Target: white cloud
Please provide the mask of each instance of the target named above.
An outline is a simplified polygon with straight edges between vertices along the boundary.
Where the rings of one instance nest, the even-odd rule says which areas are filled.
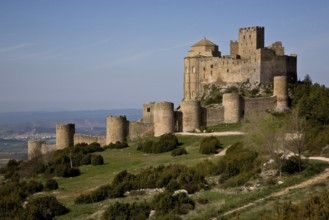
[[[27,47],[31,46],[33,44],[29,43],[21,43],[23,44],[19,44],[12,46],[1,48],[0,49],[0,53],[10,52],[21,49]]]

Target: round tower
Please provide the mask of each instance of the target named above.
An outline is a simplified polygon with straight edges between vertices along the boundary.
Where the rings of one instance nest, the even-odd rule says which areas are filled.
[[[59,149],[63,149],[74,145],[74,144],[75,124],[57,124],[56,127],[56,148]]]
[[[28,141],[28,160],[30,160],[34,158],[38,157],[42,155],[42,149],[43,145],[47,144],[43,141],[39,141],[31,140],[32,141]]]
[[[274,94],[272,95],[276,96],[277,100],[276,110],[275,108],[275,110],[280,112],[284,111],[288,109],[288,86],[287,77],[285,76],[275,76],[274,79]]]
[[[174,132],[174,109],[173,111],[174,106],[173,103],[169,102],[158,102],[160,103],[155,103],[154,108],[154,136],[160,136],[167,133],[171,133]]]
[[[195,131],[195,129],[199,128],[201,124],[201,106],[200,101],[194,100],[188,100],[190,101],[185,101],[181,102],[182,120],[182,128],[183,132],[191,132]]]
[[[224,123],[237,123],[240,121],[241,117],[241,106],[240,95],[237,93],[225,93],[227,94],[223,94],[223,98],[224,114]]]
[[[126,116],[108,116],[107,118],[107,122],[106,131],[107,129],[106,138],[106,143],[107,145],[111,143],[122,142],[120,143],[126,142],[127,134],[127,121]]]

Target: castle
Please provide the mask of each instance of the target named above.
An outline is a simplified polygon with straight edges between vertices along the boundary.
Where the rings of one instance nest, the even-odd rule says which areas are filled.
[[[103,146],[113,143],[135,140],[147,136],[160,136],[167,133],[180,132],[194,132],[202,126],[210,126],[222,123],[237,123],[244,117],[256,112],[265,111],[283,111],[289,108],[288,82],[294,82],[297,78],[296,66],[297,62],[297,55],[285,56],[281,42],[277,42],[268,47],[264,47],[264,27],[251,27],[239,29],[239,41],[230,41],[230,56],[221,56],[218,46],[208,40],[204,39],[193,45],[184,61],[184,99],[175,110],[172,102],[150,102],[143,105],[143,118],[137,121],[128,121],[125,116],[108,116],[106,120],[106,136],[92,136],[75,134],[75,124],[56,125],[56,147],[48,147],[45,142],[32,140],[28,142],[28,151],[29,159],[53,150],[66,148],[79,143],[88,143],[96,142]],[[237,93],[229,93],[223,94],[222,105],[204,107],[199,100],[203,94],[205,85],[228,86],[245,82],[269,85],[273,83],[273,96],[258,98],[246,98]]]
[[[272,84],[274,76],[286,76],[289,82],[295,82],[297,79],[297,57],[295,54],[288,56],[284,54],[284,48],[281,42],[276,42],[268,47],[264,47],[265,33],[264,27],[250,27],[239,29],[239,41],[230,41],[230,55],[222,56],[218,46],[205,38],[193,45],[184,60],[184,99],[189,100],[200,99],[204,92],[204,86],[211,84],[222,86],[228,86],[243,83],[243,82],[258,83],[266,85]]]

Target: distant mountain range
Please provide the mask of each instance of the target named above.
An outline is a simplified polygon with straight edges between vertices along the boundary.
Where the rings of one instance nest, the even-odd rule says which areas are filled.
[[[23,134],[27,132],[34,130],[39,133],[55,133],[55,125],[58,123],[72,123],[76,124],[76,129],[77,133],[96,134],[106,134],[104,133],[106,126],[106,117],[109,115],[126,115],[128,120],[132,121],[140,119],[142,116],[142,109],[114,109],[112,110],[96,110],[74,111],[57,111],[53,112],[41,111],[19,112],[12,112],[0,113],[0,137],[5,138],[14,134]]]

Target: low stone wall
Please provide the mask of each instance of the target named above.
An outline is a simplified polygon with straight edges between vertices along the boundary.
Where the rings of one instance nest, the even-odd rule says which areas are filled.
[[[154,134],[154,127],[153,123],[134,122],[129,122],[128,129],[128,140],[133,141],[131,140],[135,140],[148,136],[153,136]]]
[[[247,117],[256,112],[263,112],[269,110],[273,110],[275,109],[277,100],[276,97],[264,97],[260,98],[244,98],[244,109],[243,107],[244,112],[244,116]]]
[[[101,146],[105,146],[106,144],[106,137],[104,136],[93,136],[80,134],[76,134],[75,136],[74,134],[74,145],[81,143],[85,143],[88,144],[93,143],[95,142],[100,144]]]
[[[211,126],[218,125],[216,124],[224,123],[224,109],[221,105],[221,107],[215,108],[204,108],[203,110],[202,125]]]

